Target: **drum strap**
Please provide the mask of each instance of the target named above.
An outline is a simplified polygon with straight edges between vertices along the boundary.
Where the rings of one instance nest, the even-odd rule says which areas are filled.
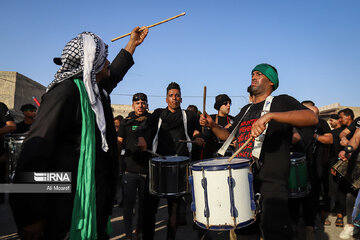
[[[183,109],[182,111],[183,121],[185,133],[186,138],[187,142],[187,146],[189,153],[190,154],[192,150],[192,145],[191,140],[188,134],[187,129],[187,118],[186,113]],[[153,146],[152,151],[156,153],[157,148],[158,144],[158,136],[160,128],[161,128],[162,120],[163,119],[159,118],[157,131],[155,136],[153,140]]]
[[[255,139],[253,148],[252,152],[252,156],[256,159],[259,159],[263,143],[266,133],[268,126],[268,124],[266,124],[266,128],[265,128],[264,132],[257,137]],[[260,117],[269,112],[270,112],[270,108],[272,101],[274,97],[270,95],[266,98]]]
[[[253,105],[252,103],[247,109],[246,111],[231,133],[222,146],[218,151],[217,154],[224,156],[225,153],[229,146],[233,140],[238,129],[240,124],[249,110]]]

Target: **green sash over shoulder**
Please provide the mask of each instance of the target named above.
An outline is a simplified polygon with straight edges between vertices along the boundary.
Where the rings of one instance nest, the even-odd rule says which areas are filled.
[[[70,239],[73,240],[84,239],[88,240],[97,239],[96,206],[96,195],[95,172],[95,153],[96,149],[95,134],[95,119],[83,81],[79,79],[73,79],[78,88],[80,93],[80,98],[82,118],[81,145],[78,167],[77,184],[72,215],[70,234]]]

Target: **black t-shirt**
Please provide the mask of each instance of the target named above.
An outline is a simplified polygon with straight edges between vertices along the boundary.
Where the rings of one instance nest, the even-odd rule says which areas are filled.
[[[339,152],[343,149],[343,148],[340,143],[340,139],[339,137],[340,133],[344,130],[344,127],[339,127],[339,128],[331,130],[331,132],[333,136],[333,143],[330,148],[330,155],[329,153],[330,164],[331,166],[335,164],[337,161]]]
[[[135,134],[136,129],[146,120],[150,113],[146,113],[140,116],[136,116],[134,112],[131,112],[126,118],[121,121],[118,132],[118,137],[124,138],[123,147],[125,150],[125,155],[124,159],[125,165],[125,171],[136,173],[148,174],[148,165],[149,153],[139,150],[137,146],[138,140]]]
[[[224,142],[217,138],[215,134],[208,128],[205,128],[203,135],[204,139],[206,142],[204,150],[204,158],[210,158],[214,157],[215,154],[222,145]],[[229,115],[225,117],[218,116],[217,114],[212,114],[214,115],[210,115],[214,122],[218,124],[220,126],[224,128],[233,124],[233,116]],[[227,152],[227,153],[231,153],[233,149],[230,145]],[[226,156],[230,154],[225,154]]]
[[[357,128],[360,128],[360,117],[356,117],[358,118],[355,118],[352,122],[347,128],[353,133],[354,133]]]
[[[160,117],[162,119],[162,123],[159,131],[158,138],[158,144],[156,153],[166,156],[172,155],[185,156],[189,156],[188,148],[187,147],[187,143],[183,142],[179,142],[179,140],[186,140],[186,138],[182,114],[181,109],[178,109],[174,112],[169,111],[167,108],[164,109],[160,108],[154,111],[144,124],[139,127],[137,132],[137,136],[150,135],[151,143],[149,140],[148,144],[150,147],[157,131],[159,119]],[[193,111],[185,110],[186,115],[187,119],[187,134],[191,139],[195,130],[201,131],[200,125],[197,116]]]
[[[324,144],[314,139],[313,150],[312,148],[314,160],[317,163],[318,173],[320,176],[322,173],[321,169],[322,167],[321,166],[330,164],[329,163],[329,156],[330,144]],[[320,118],[318,123],[314,128],[314,133],[316,133],[320,135],[325,135],[323,134],[331,133],[331,130],[328,124],[325,120],[321,119]]]
[[[290,163],[289,156],[293,130],[293,126],[286,124],[273,121],[270,121],[262,148],[259,161],[262,165],[256,174],[256,178],[263,187],[260,191],[272,191],[287,192],[287,184],[289,175]],[[254,104],[253,103],[240,124],[236,137],[236,148],[239,148],[251,135],[252,124],[259,118],[265,101]],[[279,95],[273,99],[270,109],[270,112],[285,112],[295,110],[300,110],[307,109],[295,99],[287,95]],[[243,151],[238,154],[238,157],[243,158],[251,158],[254,140],[245,147]],[[228,130],[230,133],[241,119],[250,105],[250,104],[243,107],[238,115],[233,119],[234,123]]]
[[[17,127],[16,131],[12,132],[15,134],[25,133],[25,132],[29,131],[31,124],[27,124],[23,121],[20,122],[16,124],[16,129]]]

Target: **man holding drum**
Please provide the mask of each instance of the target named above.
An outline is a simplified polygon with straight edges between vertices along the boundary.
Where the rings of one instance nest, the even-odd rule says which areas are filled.
[[[138,127],[137,132],[139,139],[138,144],[141,149],[146,150],[148,145],[144,139],[145,131],[156,141],[153,141],[153,152],[165,156],[174,156],[172,155],[191,157],[191,139],[197,142],[198,146],[203,144],[203,139],[198,137],[200,133],[200,126],[198,120],[198,118],[194,112],[189,110],[182,110],[180,106],[182,101],[180,87],[177,83],[173,82],[168,85],[166,95],[167,108],[163,109],[163,108],[156,109],[148,118],[144,125]],[[143,236],[144,239],[153,239],[154,235],[155,221],[155,217],[159,201],[159,197],[149,194],[147,199],[145,201],[145,222]],[[180,204],[184,204],[183,200],[179,197],[167,196],[168,202],[168,210],[169,216],[167,232],[167,239],[175,239],[179,216]],[[165,163],[168,159],[164,159]]]
[[[236,148],[240,147],[251,137],[258,139],[251,141],[237,157],[247,158],[255,160],[256,164],[254,185],[255,191],[261,194],[260,207],[261,207],[260,224],[260,228],[265,239],[292,239],[292,233],[290,219],[288,209],[288,183],[290,164],[289,158],[293,126],[300,127],[311,126],[317,124],[318,120],[315,114],[303,106],[295,99],[287,95],[280,95],[273,98],[270,97],[273,91],[277,89],[279,82],[277,70],[272,66],[268,64],[259,64],[252,70],[251,91],[254,96],[254,102],[243,107],[238,115],[233,119],[234,123],[229,129],[225,129],[218,126],[208,114],[201,115],[200,125],[209,127],[219,139],[226,140],[237,124],[239,123],[239,129],[235,130],[236,134]],[[240,236],[245,236],[245,239],[259,239],[260,235],[259,229],[255,224],[248,227],[237,231]],[[253,149],[258,149],[260,145],[260,152],[254,156]],[[261,135],[266,129],[266,136]],[[270,111],[265,109],[269,107]]]

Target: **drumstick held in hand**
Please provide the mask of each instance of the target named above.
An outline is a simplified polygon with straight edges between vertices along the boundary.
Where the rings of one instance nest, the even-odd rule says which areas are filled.
[[[206,118],[206,93],[207,89],[205,85],[204,87],[203,102],[203,113]],[[202,127],[202,133],[204,133],[204,127]]]
[[[228,162],[232,161],[235,156],[239,154],[245,147],[246,146],[248,145],[251,140],[252,142],[253,137],[251,136],[236,152],[229,158]]]
[[[145,29],[146,28],[151,28],[153,27],[161,24],[172,20],[179,17],[183,16],[187,13],[184,12],[180,14],[170,18],[164,20],[151,25],[147,26],[143,28],[140,28],[139,31],[141,31]],[[113,42],[127,36],[131,35],[131,31],[130,33],[125,34],[121,36],[115,38],[110,41]]]
[[[166,157],[162,155],[156,153],[147,149],[146,151],[154,155],[163,159],[166,159]]]

